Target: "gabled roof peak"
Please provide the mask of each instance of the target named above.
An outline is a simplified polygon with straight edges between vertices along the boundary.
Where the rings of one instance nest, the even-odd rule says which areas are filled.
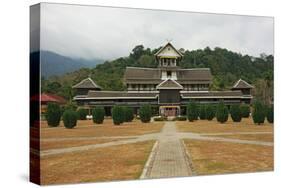
[[[179,90],[183,89],[183,86],[176,81],[169,78],[170,79],[167,79],[162,82],[156,86],[156,89],[181,89]]]
[[[242,80],[241,78],[233,85],[232,89],[248,89],[249,88],[250,89],[255,87],[253,86],[244,80]]]
[[[180,51],[175,48],[169,41],[167,44],[162,47],[159,51],[155,53],[155,56],[159,56],[160,53],[169,46],[179,55],[177,56],[183,57],[183,56]]]
[[[72,88],[79,89],[101,89],[101,87],[96,84],[90,77],[89,77],[85,79],[73,86]]]

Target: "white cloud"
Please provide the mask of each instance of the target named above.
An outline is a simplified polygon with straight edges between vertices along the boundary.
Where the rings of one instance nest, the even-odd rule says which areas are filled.
[[[265,17],[228,15],[210,14],[168,11],[116,8],[87,6],[54,4],[49,4],[43,3],[41,7],[41,45],[42,49],[56,52],[65,55],[73,57],[113,59],[122,56],[127,56],[135,45],[142,44],[146,47],[155,48],[165,44],[167,39],[172,39],[172,43],[178,48],[182,48],[190,50],[201,48],[208,46],[213,48],[217,46],[245,54],[257,56],[262,53],[273,54],[273,18]]]

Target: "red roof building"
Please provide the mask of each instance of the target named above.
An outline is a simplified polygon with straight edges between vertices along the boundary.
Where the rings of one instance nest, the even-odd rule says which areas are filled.
[[[66,100],[62,97],[57,95],[46,93],[42,93],[39,98],[39,95],[34,96],[30,99],[33,101],[36,101],[40,100],[41,102],[41,104],[47,104],[49,102],[53,102],[61,104],[65,104],[66,102]]]

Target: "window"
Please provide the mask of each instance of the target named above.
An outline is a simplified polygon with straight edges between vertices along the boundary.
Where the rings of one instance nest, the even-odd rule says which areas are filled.
[[[172,72],[171,71],[167,71],[167,76],[169,79],[172,75]]]
[[[143,90],[146,90],[147,86],[148,85],[143,85]]]

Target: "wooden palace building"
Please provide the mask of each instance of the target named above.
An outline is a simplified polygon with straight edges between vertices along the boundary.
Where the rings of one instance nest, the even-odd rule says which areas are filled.
[[[111,108],[115,105],[124,105],[133,107],[136,114],[141,105],[148,104],[157,108],[159,115],[170,116],[177,116],[186,113],[186,105],[192,100],[201,103],[217,103],[222,99],[226,104],[245,103],[250,103],[252,98],[251,91],[253,86],[241,79],[236,82],[231,90],[227,91],[209,91],[209,88],[212,81],[212,76],[209,68],[204,68],[182,69],[178,65],[183,56],[171,43],[168,43],[155,54],[156,61],[158,62],[158,68],[126,67],[124,78],[124,83],[127,87],[127,91],[103,91],[91,78],[87,78],[72,87],[77,90],[77,94],[74,98],[78,105],[82,107],[91,108],[95,106],[105,106],[106,114],[110,115]]]

